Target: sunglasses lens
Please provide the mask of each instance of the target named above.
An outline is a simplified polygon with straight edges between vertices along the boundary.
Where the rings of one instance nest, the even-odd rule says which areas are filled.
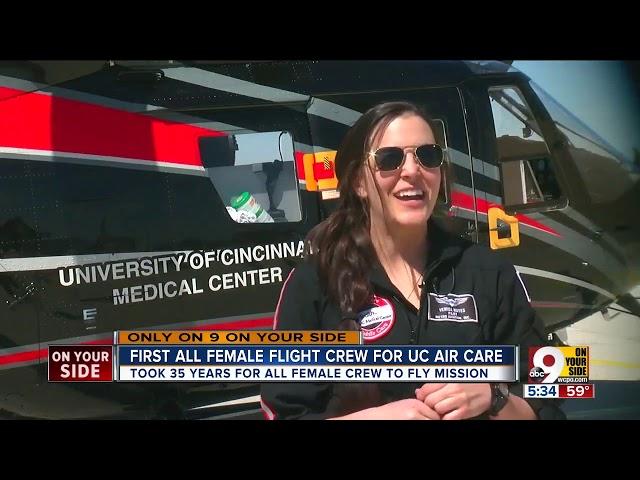
[[[443,162],[443,153],[442,148],[438,145],[424,145],[417,147],[416,154],[418,158],[422,165],[426,168],[436,168],[441,166]]]
[[[378,169],[382,171],[390,171],[399,168],[402,163],[404,156],[404,151],[398,147],[384,147],[377,150],[375,154],[375,160]]]

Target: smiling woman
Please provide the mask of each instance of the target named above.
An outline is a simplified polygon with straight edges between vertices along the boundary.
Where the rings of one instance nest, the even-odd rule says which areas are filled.
[[[432,218],[443,182],[444,158],[442,147],[436,143],[434,123],[417,105],[406,102],[388,102],[371,107],[348,131],[338,150],[335,160],[340,192],[340,204],[329,218],[314,228],[307,237],[306,261],[294,269],[284,284],[273,325],[282,330],[360,330],[366,343],[427,345],[442,344],[518,344],[525,353],[528,346],[546,343],[542,325],[529,304],[525,290],[512,265],[487,249],[446,233]],[[457,419],[476,418],[509,419],[557,418],[563,416],[553,403],[520,399],[517,384],[512,390],[483,383],[343,383],[269,383],[262,386],[262,402],[267,418],[374,419]],[[457,371],[467,379],[483,380],[482,368],[472,373]],[[444,382],[453,377],[435,376]]]

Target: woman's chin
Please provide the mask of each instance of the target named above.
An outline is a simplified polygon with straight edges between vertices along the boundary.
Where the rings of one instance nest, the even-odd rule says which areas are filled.
[[[424,210],[416,210],[408,212],[404,212],[396,217],[394,222],[398,227],[403,228],[410,228],[415,229],[424,227],[427,223],[429,216],[428,211]]]

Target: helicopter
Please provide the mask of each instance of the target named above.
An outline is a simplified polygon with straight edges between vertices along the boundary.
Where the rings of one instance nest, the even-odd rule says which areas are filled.
[[[53,344],[112,344],[114,331],[144,329],[270,329],[283,282],[302,256],[305,235],[335,209],[339,201],[334,160],[339,143],[349,127],[374,103],[405,99],[425,107],[436,125],[435,135],[447,158],[436,219],[457,235],[487,245],[512,260],[549,335],[615,303],[640,316],[640,303],[629,291],[638,283],[640,256],[640,169],[507,61],[451,61],[53,61],[0,61],[0,336],[0,410],[14,418],[197,418],[237,414],[240,398],[256,398],[257,386],[237,383],[65,384],[47,382],[47,347]]]

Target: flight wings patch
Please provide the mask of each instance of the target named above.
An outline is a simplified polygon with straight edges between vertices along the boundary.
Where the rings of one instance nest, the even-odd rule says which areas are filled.
[[[456,295],[457,294],[439,295],[429,292],[428,313],[428,319],[434,321],[472,322],[478,322],[478,317],[477,308],[474,296],[470,294]]]

